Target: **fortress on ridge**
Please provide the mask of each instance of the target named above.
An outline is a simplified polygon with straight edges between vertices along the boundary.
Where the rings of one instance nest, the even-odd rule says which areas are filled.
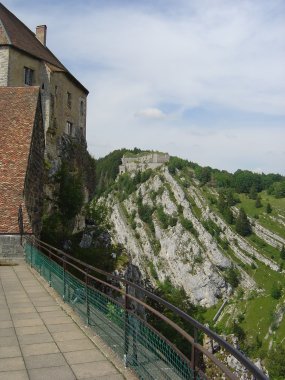
[[[131,172],[139,170],[143,171],[149,168],[151,169],[155,169],[159,167],[165,163],[169,161],[169,153],[153,152],[145,152],[135,155],[131,155],[125,154],[122,159],[122,163],[119,167],[119,174],[122,174],[126,172]]]
[[[20,232],[39,234],[41,227],[41,217],[43,209],[43,200],[47,185],[44,181],[45,172],[44,163],[48,164],[55,172],[60,167],[65,148],[69,142],[86,149],[86,107],[88,91],[67,69],[46,46],[47,29],[45,25],[37,26],[35,34],[28,28],[0,2],[0,239],[0,257],[4,243],[6,252],[8,245],[15,247],[14,241]]]

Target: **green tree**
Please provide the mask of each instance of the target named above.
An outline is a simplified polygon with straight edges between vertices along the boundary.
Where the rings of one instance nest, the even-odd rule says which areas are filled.
[[[181,215],[180,222],[184,229],[185,228],[187,231],[192,232],[193,232],[194,229],[193,224],[190,219],[185,218],[182,216]]]
[[[211,180],[211,175],[212,169],[209,167],[197,167],[195,171],[196,176],[199,181],[200,181],[201,185],[204,185]]]
[[[225,220],[228,224],[232,224],[234,223],[234,219],[233,214],[230,208],[228,206],[224,211],[223,215],[224,215]]]
[[[239,285],[240,279],[240,275],[237,269],[236,270],[233,266],[227,270],[226,275],[226,281],[234,288],[235,288]]]
[[[239,340],[240,341],[244,340],[244,339],[246,336],[245,332],[241,326],[235,321],[234,322],[232,328],[233,333]]]
[[[267,203],[266,210],[266,211],[269,215],[272,211],[272,208],[270,203]]]
[[[176,173],[176,169],[179,170],[181,170],[186,167],[190,165],[189,161],[179,158],[175,156],[171,156],[169,161],[168,163],[168,167],[169,171],[171,174],[175,174]]]
[[[284,347],[280,345],[277,345],[269,351],[268,358],[268,363],[267,367],[269,371],[270,378],[276,380],[283,380],[285,377],[285,364],[284,366],[285,351]]]
[[[280,252],[280,258],[283,260],[285,260],[285,248],[283,244]]]
[[[67,166],[64,162],[58,174],[59,184],[59,190],[57,196],[57,203],[59,211],[62,217],[63,222],[67,222],[71,219],[75,217],[80,211],[83,205],[84,199],[83,188],[83,184],[80,175],[76,174],[69,171]]]
[[[271,290],[271,297],[278,300],[278,298],[279,300],[282,294],[282,287],[279,285],[275,283],[274,283]]]
[[[247,236],[251,234],[252,232],[251,226],[247,216],[243,208],[241,208],[239,212],[238,216],[236,220],[236,231],[242,236]]]
[[[110,188],[113,183],[114,183],[117,176],[119,172],[119,165],[121,164],[121,160],[123,156],[127,151],[126,149],[119,149],[121,150],[116,150],[110,153],[104,157],[97,160],[95,165],[96,171],[96,187],[95,191],[97,195],[101,195],[105,191]]]
[[[228,206],[224,193],[221,192],[219,195],[218,202],[218,207],[219,211],[223,214],[225,210]]]
[[[285,197],[285,181],[283,180],[284,181],[276,182],[268,189],[268,193],[273,195],[277,198],[281,198]]]
[[[232,174],[225,171],[220,171],[216,169],[214,169],[212,173],[213,175],[214,181],[217,188],[228,188],[231,186]]]
[[[250,189],[249,196],[250,199],[256,200],[257,198],[257,193],[256,186],[254,185],[252,185]]]
[[[159,205],[157,209],[157,215],[158,219],[160,222],[163,229],[167,229],[169,225],[169,219],[167,214],[165,213],[162,205]]]
[[[261,208],[262,207],[261,198],[260,196],[257,196],[255,203],[255,207],[257,208]]]
[[[249,193],[252,187],[253,187],[253,185],[258,193],[261,189],[261,178],[259,174],[251,172],[247,170],[238,170],[234,173],[233,178],[233,186],[236,192],[241,193]]]

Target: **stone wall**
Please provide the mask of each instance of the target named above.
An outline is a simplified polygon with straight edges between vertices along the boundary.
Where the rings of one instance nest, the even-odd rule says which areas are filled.
[[[8,259],[19,258],[24,257],[24,253],[23,248],[21,245],[21,237],[18,235],[0,235],[0,258]]]
[[[58,141],[63,134],[67,133],[66,126],[68,122],[72,123],[72,137],[78,140],[86,138],[86,112],[87,94],[76,82],[70,79],[67,73],[36,58],[10,47],[10,48],[0,50],[0,85],[16,87],[24,86],[24,67],[28,67],[34,71],[33,76],[33,85],[40,87],[42,103],[42,108],[44,124],[46,136],[46,153],[52,158],[58,157],[57,145]],[[3,84],[1,84],[1,77],[3,77]],[[70,102],[68,99],[68,94],[70,94]]]
[[[24,67],[31,68],[34,72],[33,77],[33,81],[32,85],[41,87],[42,84],[40,80],[40,73],[41,61],[25,53],[10,47],[9,50],[9,69],[8,82],[8,86],[15,87],[20,87],[25,86],[24,79]]]
[[[169,161],[169,154],[167,153],[162,153],[156,152],[158,153],[147,153],[145,154],[132,157],[128,157],[124,156],[123,155],[122,162],[123,165],[131,163],[164,163]]]
[[[122,161],[122,165],[119,166],[119,173],[121,174],[127,172],[131,172],[139,170],[141,171],[145,170],[149,168],[151,169],[155,169],[159,167],[163,164],[169,161],[169,154],[167,153],[150,153],[143,155],[139,155],[135,157],[127,157],[123,156]]]
[[[36,236],[39,235],[41,228],[41,219],[43,208],[43,201],[44,171],[44,151],[45,147],[44,138],[44,132],[40,96],[39,98],[36,113],[34,126],[30,150],[28,165],[25,179],[24,192],[25,205],[28,213],[33,232]]]
[[[7,86],[8,82],[8,75],[9,57],[9,49],[6,47],[1,47],[0,50],[0,86]]]

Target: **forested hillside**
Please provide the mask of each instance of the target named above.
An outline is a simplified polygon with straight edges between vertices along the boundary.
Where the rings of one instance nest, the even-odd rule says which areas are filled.
[[[86,224],[84,231],[75,233],[64,227],[55,229],[52,224],[42,232],[45,240],[102,269],[123,274],[131,267],[131,271],[143,284],[223,335],[237,337],[239,348],[254,360],[258,360],[268,369],[272,379],[281,379],[285,377],[283,361],[285,354],[285,192],[285,178],[279,174],[259,174],[241,170],[231,173],[206,167],[172,156],[169,162],[154,170],[148,169],[119,175],[119,167],[123,155],[129,152],[122,148],[96,161],[96,182],[95,197],[85,210]],[[59,213],[66,209],[66,197],[72,202],[78,192],[66,178],[59,189],[58,200]],[[138,149],[134,149],[131,155],[144,153]],[[169,336],[174,343],[176,336]],[[67,187],[71,192],[61,191]]]
[[[260,358],[270,370],[271,378],[283,378],[284,370],[280,367],[281,357],[284,353],[285,319],[285,270],[285,178],[278,174],[259,174],[241,170],[231,173],[199,165],[173,156],[167,165],[155,170],[123,174],[117,177],[119,160],[126,150],[120,150],[112,153],[97,163],[98,197],[93,201],[92,208],[103,207],[106,211],[110,225],[110,233],[113,242],[124,247],[131,261],[156,290],[174,301],[180,299],[181,307],[187,307],[192,314],[219,332],[227,335],[231,333],[238,337],[241,349],[253,359]],[[219,316],[214,317],[222,305]],[[173,296],[177,291],[182,297]],[[183,296],[189,301],[182,302]]]

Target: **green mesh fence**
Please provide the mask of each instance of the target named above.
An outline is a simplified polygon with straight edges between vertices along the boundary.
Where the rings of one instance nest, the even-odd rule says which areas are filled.
[[[145,321],[128,312],[117,302],[109,296],[86,284],[66,270],[60,265],[45,255],[38,249],[30,244],[26,244],[25,249],[27,263],[34,267],[57,292],[85,321],[95,332],[99,336],[115,351],[124,362],[126,366],[131,367],[141,379],[169,379],[173,380],[180,379],[194,380],[194,375],[187,360],[181,355],[158,334],[147,325]],[[205,378],[195,374],[195,380],[202,380]]]

